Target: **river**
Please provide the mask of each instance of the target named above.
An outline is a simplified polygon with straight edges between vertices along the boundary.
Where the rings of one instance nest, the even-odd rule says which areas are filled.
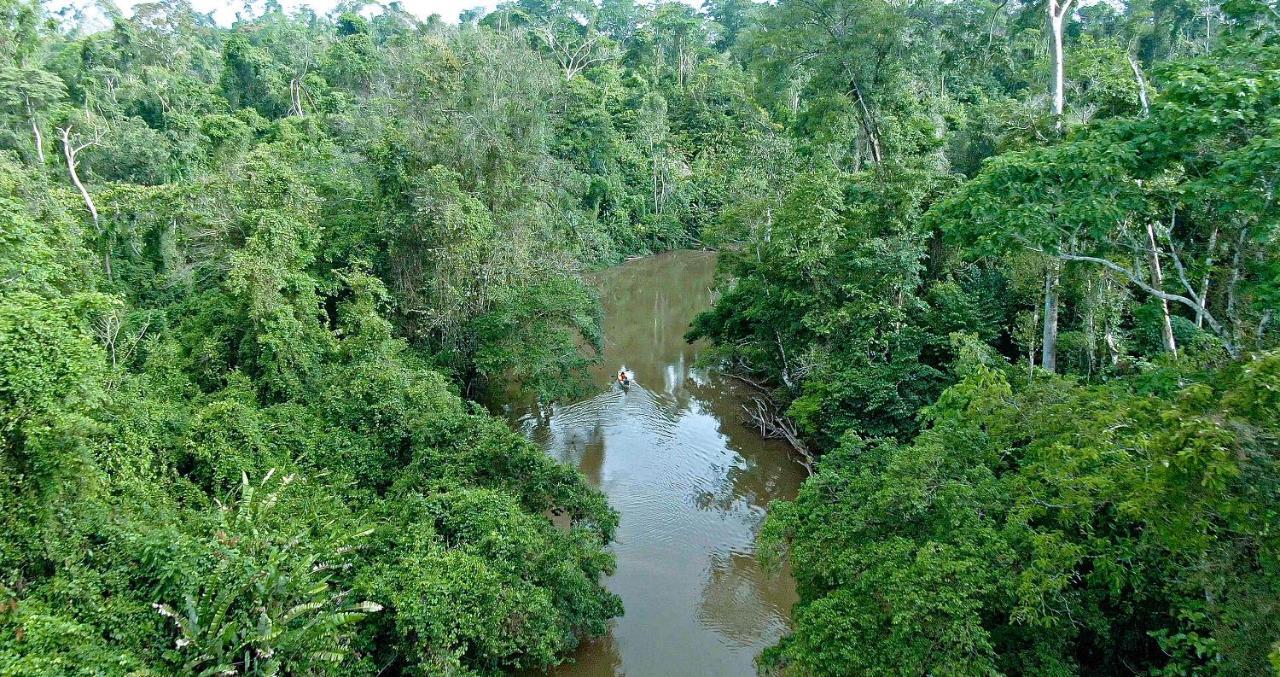
[[[754,657],[786,632],[796,589],[788,571],[765,573],[754,558],[754,538],[771,500],[793,498],[805,474],[784,444],[764,439],[740,423],[741,405],[750,395],[746,387],[713,371],[694,367],[702,346],[687,344],[682,338],[693,316],[711,305],[715,255],[685,250],[632,261],[591,275],[604,305],[605,360],[591,374],[600,387],[596,395],[565,405],[509,404],[504,408],[513,425],[557,459],[577,466],[622,515],[615,545],[618,568],[605,584],[622,598],[626,610],[606,637],[585,643],[558,675],[627,675],[634,677],[681,675],[754,675]],[[637,383],[624,391],[611,378],[623,363],[635,373]]]

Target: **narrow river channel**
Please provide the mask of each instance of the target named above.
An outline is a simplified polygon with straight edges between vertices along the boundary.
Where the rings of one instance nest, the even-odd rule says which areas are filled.
[[[605,314],[605,360],[592,374],[600,388],[594,396],[562,406],[507,405],[511,423],[556,458],[579,467],[591,482],[602,489],[622,516],[615,546],[619,567],[606,585],[622,597],[626,610],[607,637],[582,645],[571,664],[556,673],[567,675],[754,675],[754,657],[785,633],[796,590],[788,572],[769,574],[754,559],[754,538],[771,500],[793,498],[804,475],[783,444],[764,440],[740,423],[741,403],[750,399],[746,386],[694,365],[702,346],[685,344],[683,336],[692,318],[711,303],[715,256],[710,253],[683,251],[632,261],[591,276],[601,293]],[[621,363],[635,372],[637,383],[624,392],[611,381]]]

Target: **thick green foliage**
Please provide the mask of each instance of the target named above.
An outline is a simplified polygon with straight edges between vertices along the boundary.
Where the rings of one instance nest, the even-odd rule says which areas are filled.
[[[240,244],[228,243],[228,287],[129,318],[109,296],[75,291],[49,250],[62,240],[53,228],[43,238],[15,228],[19,246],[6,251],[6,269],[43,269],[4,295],[0,308],[0,416],[3,423],[3,513],[0,671],[15,674],[191,672],[197,674],[361,671],[394,663],[430,672],[432,665],[481,670],[554,664],[584,634],[602,632],[607,619],[621,612],[616,598],[599,585],[613,563],[605,547],[618,518],[574,471],[556,464],[500,422],[473,411],[392,332],[378,310],[384,287],[358,268],[342,272],[332,328],[326,325],[317,283],[300,251],[299,222],[259,213],[251,222],[258,228]],[[182,342],[199,334],[189,323],[241,339],[213,366]],[[429,644],[384,642],[385,629],[424,624],[451,623]],[[541,513],[562,506],[575,518],[572,531],[557,530]],[[483,625],[439,603],[470,598]],[[454,565],[467,552],[488,574],[469,575]],[[281,361],[282,350],[305,349],[306,361]],[[509,539],[494,541],[498,528],[513,530]],[[29,212],[14,211],[20,229]],[[209,303],[215,312],[191,312]]]
[[[0,165],[0,674],[304,674],[490,672],[555,665],[586,635],[600,634],[622,608],[600,581],[614,566],[607,550],[618,517],[583,478],[462,398],[439,364],[472,385],[500,377],[553,393],[587,362],[578,348],[600,344],[595,300],[577,274],[579,250],[516,228],[552,210],[563,196],[509,194],[549,152],[545,138],[529,148],[524,167],[502,169],[503,149],[493,149],[495,166],[437,166],[413,178],[408,201],[379,204],[385,158],[348,151],[387,120],[366,114],[380,105],[362,89],[402,67],[381,62],[326,71],[357,88],[352,93],[307,75],[297,111],[290,95],[299,44],[309,40],[375,61],[365,28],[344,19],[328,37],[276,12],[212,49],[213,32],[179,6],[140,9],[175,20],[176,43],[151,13],[89,37],[39,36],[56,76],[40,77],[38,114],[69,103],[84,109],[54,114],[79,131],[78,170],[100,215],[93,221],[80,194],[61,187],[68,167],[44,167],[19,143],[26,167],[6,154]],[[403,38],[499,58],[494,35],[467,36],[439,27],[431,36]],[[447,138],[424,158],[450,155],[467,131],[417,122],[413,133]],[[439,283],[419,296],[398,273],[408,246],[413,262]],[[572,528],[554,527],[545,514],[554,507],[570,515]],[[117,80],[110,101],[101,98],[104,78]],[[431,319],[421,332],[416,310]]]
[[[1276,389],[1280,355],[1273,352],[1215,374],[1185,374],[1194,383],[1163,396],[1143,395],[1122,382],[1088,387],[1040,373],[1032,382],[994,357],[962,359],[962,379],[925,412],[929,427],[910,445],[847,438],[828,456],[795,503],[774,507],[762,538],[771,556],[790,555],[803,593],[794,635],[771,654],[772,659],[805,674],[844,674],[863,671],[926,672],[1104,673],[1155,670],[1176,674],[1199,669],[1253,675],[1265,670],[1269,648],[1280,629],[1276,614],[1280,591],[1280,545],[1273,530],[1280,482],[1274,457],[1277,447],[1275,407],[1256,394]]]
[[[1274,462],[1278,438],[1273,403],[1277,264],[1275,151],[1280,107],[1274,3],[1231,3],[1218,25],[1192,43],[1181,22],[1203,10],[1198,3],[1095,5],[1072,10],[1067,37],[1067,108],[1055,121],[1042,97],[1052,72],[1043,51],[1044,6],[968,3],[897,5],[869,0],[780,1],[764,9],[733,49],[757,75],[755,97],[784,128],[775,138],[787,153],[759,144],[752,169],[729,169],[741,191],[706,232],[722,247],[721,296],[695,323],[688,337],[711,339],[718,363],[767,388],[819,465],[795,502],[773,506],[761,540],[768,557],[789,558],[801,589],[792,632],[761,664],[785,674],[962,674],[1263,673],[1274,659],[1280,579],[1273,523],[1280,511]]]
[[[924,283],[927,238],[914,224],[946,180],[932,171],[888,166],[871,175],[846,175],[830,170],[797,176],[783,195],[768,231],[746,249],[725,256],[733,283],[713,309],[696,319],[690,338],[708,337],[729,348],[728,356],[782,387],[783,398],[790,401],[789,414],[822,449],[834,445],[837,433],[852,426],[873,436],[909,436],[915,429],[915,411],[932,401],[941,390],[951,352],[947,335],[952,331],[969,331],[992,337],[999,333],[998,287],[978,287],[979,296],[961,294],[955,277]],[[975,288],[984,282],[983,273],[964,271],[956,277]],[[856,187],[844,192],[846,181]]]
[[[793,632],[764,663],[796,674],[1129,672],[1257,674],[1280,661],[1276,576],[1277,312],[1280,273],[1275,192],[1280,155],[1276,6],[1259,0],[1097,3],[1077,8],[1066,23],[1066,109],[1056,119],[1044,98],[1053,85],[1043,5],[972,0],[902,3],[873,0],[714,0],[701,12],[682,2],[513,2],[454,24],[415,18],[394,2],[372,16],[351,4],[325,18],[272,3],[222,29],[181,2],[140,3],[99,30],[28,0],[0,0],[0,674],[487,673],[552,666],[622,610],[601,584],[618,518],[599,492],[463,397],[518,384],[549,398],[566,394],[602,342],[597,302],[580,271],[634,254],[703,243],[722,249],[719,302],[690,329],[726,367],[764,386],[820,462],[797,502],[776,506],[764,530],[766,552],[791,558],[801,594]],[[546,519],[554,507],[571,516],[568,529]]]

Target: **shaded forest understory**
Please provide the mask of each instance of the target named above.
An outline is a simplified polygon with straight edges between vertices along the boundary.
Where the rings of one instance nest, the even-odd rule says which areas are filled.
[[[624,610],[600,581],[615,565],[608,547],[619,519],[599,492],[472,402],[490,389],[516,383],[549,401],[573,395],[602,343],[599,302],[580,274],[630,256],[695,245],[719,249],[718,299],[687,335],[710,343],[715,365],[768,389],[776,416],[817,461],[797,500],[772,506],[759,541],[766,562],[790,561],[801,591],[792,633],[758,661],[771,674],[1258,674],[1280,669],[1280,219],[1280,10],[1268,1],[876,0],[707,0],[699,11],[679,2],[521,0],[451,21],[413,16],[399,7],[345,3],[325,17],[268,3],[222,28],[180,0],[99,9],[105,20],[54,11],[37,0],[0,1],[0,674],[490,674],[556,665]],[[564,508],[573,526],[558,530],[543,515]]]

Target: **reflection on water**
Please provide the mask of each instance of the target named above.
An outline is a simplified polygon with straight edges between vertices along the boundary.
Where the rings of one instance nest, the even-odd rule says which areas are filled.
[[[790,575],[764,573],[753,557],[754,538],[770,500],[793,498],[804,473],[783,445],[763,439],[739,423],[740,406],[748,394],[735,382],[694,366],[700,348],[682,341],[690,319],[710,304],[714,256],[699,252],[678,252],[630,262],[596,275],[605,309],[605,362],[592,373],[602,390],[594,396],[565,406],[508,405],[511,422],[558,459],[578,466],[622,514],[617,543],[618,569],[607,586],[622,597],[626,610],[609,636],[585,643],[560,675],[754,675],[754,656],[784,634],[795,595]],[[612,376],[623,362],[636,373],[637,383],[625,391],[612,383]]]

